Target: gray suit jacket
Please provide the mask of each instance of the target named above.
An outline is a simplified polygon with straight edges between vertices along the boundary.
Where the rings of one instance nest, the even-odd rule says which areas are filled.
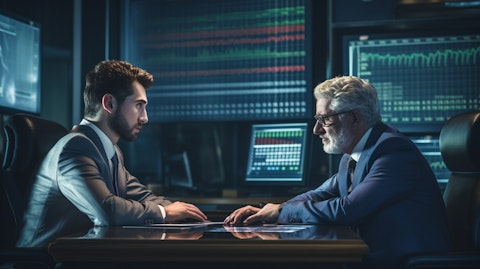
[[[23,225],[16,245],[20,247],[47,247],[49,243],[58,237],[80,232],[85,232],[93,226],[139,225],[151,223],[164,223],[159,205],[167,205],[172,203],[163,197],[156,196],[125,169],[123,162],[123,155],[117,146],[116,150],[119,160],[119,196],[114,195],[114,190],[110,166],[99,137],[94,130],[87,126],[81,125],[69,134],[59,140],[46,156],[33,183],[26,210]]]

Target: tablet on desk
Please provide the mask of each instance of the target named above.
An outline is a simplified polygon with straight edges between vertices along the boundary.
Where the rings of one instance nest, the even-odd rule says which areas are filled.
[[[222,225],[223,227],[223,222],[218,222],[207,221],[203,222],[196,222],[168,223],[160,223],[141,225],[123,226],[123,228],[152,228],[171,229],[180,229],[201,228],[205,228],[211,226],[218,225]]]
[[[298,224],[292,225],[267,224],[266,224],[261,225],[251,226],[230,226],[218,227],[207,230],[210,232],[230,232],[243,233],[260,232],[267,233],[265,232],[274,233],[292,233],[301,231],[307,229],[311,229],[315,228],[315,225],[302,225]]]

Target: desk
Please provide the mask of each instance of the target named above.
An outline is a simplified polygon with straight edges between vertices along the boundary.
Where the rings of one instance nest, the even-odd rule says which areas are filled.
[[[100,268],[106,268],[106,265],[112,265],[112,268],[145,268],[153,266],[158,267],[168,264],[177,268],[189,268],[200,265],[218,268],[231,268],[235,265],[242,268],[263,268],[272,266],[290,268],[301,264],[312,265],[322,264],[331,268],[343,268],[344,264],[360,262],[363,256],[368,253],[368,247],[350,228],[341,226],[283,225],[280,229],[276,226],[232,227],[225,227],[219,225],[196,228],[161,228],[117,227],[95,228],[84,235],[58,238],[49,247],[49,251],[56,261],[62,264],[62,268],[94,268],[96,264]]]
[[[207,216],[211,221],[222,221],[232,212],[237,209],[247,205],[251,205],[258,206],[263,203],[281,203],[286,201],[290,199],[290,197],[168,197],[166,198],[172,201],[181,201],[193,204],[200,208]]]

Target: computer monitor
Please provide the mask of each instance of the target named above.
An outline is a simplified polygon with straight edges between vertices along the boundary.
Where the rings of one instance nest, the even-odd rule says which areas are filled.
[[[20,19],[13,15],[0,14],[0,113],[9,114],[19,112],[34,114],[40,114],[41,85],[40,76],[40,25],[34,22]]]
[[[289,185],[294,186],[304,185],[305,181],[304,174],[304,162],[306,153],[307,131],[308,123],[273,123],[271,124],[253,124],[251,132],[251,137],[245,182],[247,185],[268,186],[272,187]]]
[[[441,155],[439,143],[439,136],[426,135],[424,136],[414,136],[410,137],[420,151],[426,159],[434,173],[441,189],[444,189],[448,181],[451,172],[449,170],[446,166]]]
[[[165,175],[166,183],[171,187],[175,189],[193,189],[195,188],[192,177],[189,163],[188,156],[186,152],[181,152],[183,153],[174,154],[166,158],[165,171]]]
[[[300,120],[312,116],[311,95],[310,44],[311,32],[309,0],[260,1],[256,0],[231,1],[219,0],[183,0],[179,1],[163,0],[154,1],[144,0],[126,1],[124,23],[122,34],[122,57],[147,70],[160,82],[153,85],[147,94],[149,98],[149,122],[249,121],[282,119]]]
[[[467,33],[453,32],[443,32],[439,30],[433,32],[417,32],[363,33],[343,36],[343,70],[345,74],[358,76],[372,83],[377,90],[380,102],[383,121],[396,127],[402,132],[411,133],[438,133],[445,122],[453,115],[472,110],[478,109],[480,102],[480,32]]]

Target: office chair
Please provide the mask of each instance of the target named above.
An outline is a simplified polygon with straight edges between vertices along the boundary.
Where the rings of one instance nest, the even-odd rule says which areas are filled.
[[[48,253],[46,249],[26,248],[16,248],[15,244],[22,222],[23,214],[26,207],[30,188],[40,164],[46,154],[61,137],[68,133],[68,130],[59,124],[36,116],[21,114],[15,114],[7,119],[3,127],[4,135],[4,143],[5,149],[1,173],[1,183],[2,215],[0,259],[0,269],[9,266],[12,268],[54,268],[54,263],[52,258]]]
[[[405,268],[409,269],[432,268],[480,268],[480,111],[474,111],[453,116],[443,127],[440,134],[440,150],[444,161],[447,167],[451,172],[443,197],[447,212],[448,222],[454,250],[448,253],[442,253],[413,255],[406,260]]]

